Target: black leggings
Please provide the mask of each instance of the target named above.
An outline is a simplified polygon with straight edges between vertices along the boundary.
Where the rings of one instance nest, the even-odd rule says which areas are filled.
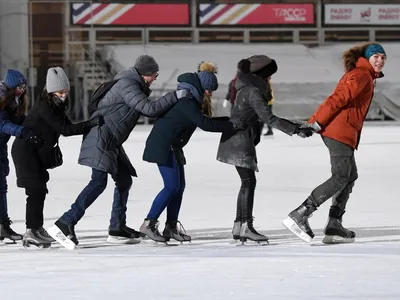
[[[250,169],[239,167],[235,167],[241,179],[241,187],[238,195],[237,202],[236,221],[252,223],[253,219],[254,194],[256,186],[256,181],[255,172]]]

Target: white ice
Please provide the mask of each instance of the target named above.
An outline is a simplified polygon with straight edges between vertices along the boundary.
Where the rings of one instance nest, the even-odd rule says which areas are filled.
[[[263,139],[258,148],[260,170],[254,210],[256,228],[270,237],[271,246],[256,246],[238,247],[230,243],[230,234],[235,212],[236,198],[240,182],[233,166],[220,163],[215,158],[220,135],[197,130],[185,150],[188,162],[186,168],[187,184],[180,219],[193,240],[192,244],[173,247],[155,246],[153,242],[145,241],[137,245],[110,246],[105,243],[112,199],[113,185],[111,179],[106,192],[92,205],[75,229],[81,244],[77,250],[70,251],[55,245],[49,250],[25,250],[20,243],[13,245],[0,243],[0,300],[53,299],[155,299],[160,300],[183,299],[187,300],[222,299],[305,299],[351,299],[366,300],[399,299],[400,257],[400,203],[398,197],[400,161],[400,127],[376,125],[370,123],[364,129],[360,149],[356,154],[359,177],[350,199],[344,220],[344,224],[357,232],[355,244],[322,246],[321,239],[329,207],[329,201],[313,215],[310,222],[317,235],[311,245],[301,242],[282,227],[281,220],[307,197],[314,187],[329,177],[330,170],[328,153],[318,135],[304,140],[296,136],[290,137],[276,131],[273,139]],[[65,161],[62,167],[52,171],[45,211],[45,226],[49,227],[67,209],[90,178],[90,169],[77,164],[81,137],[61,138]],[[133,132],[125,147],[140,176],[134,182],[128,204],[128,225],[137,229],[143,221],[154,197],[163,185],[156,166],[141,160],[143,148],[150,126],[138,126]],[[9,179],[9,211],[14,223],[14,230],[24,232],[25,192],[15,186],[15,173],[12,165]],[[165,218],[162,214],[160,221],[162,231]]]

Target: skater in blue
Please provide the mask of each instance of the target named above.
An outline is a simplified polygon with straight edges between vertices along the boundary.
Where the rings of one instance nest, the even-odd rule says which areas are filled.
[[[25,117],[27,102],[26,87],[27,81],[23,74],[17,70],[8,69],[5,74],[4,81],[0,82],[0,240],[8,239],[14,241],[22,240],[22,235],[15,232],[10,226],[12,223],[8,215],[8,208],[7,193],[8,191],[7,178],[10,168],[9,169],[8,149],[7,145],[11,136],[20,137],[30,142],[35,143],[39,141],[39,137],[30,129],[22,126],[21,125]]]
[[[147,140],[143,156],[143,160],[153,163],[157,163],[159,170],[164,182],[164,186],[154,200],[150,210],[139,231],[156,242],[165,242],[171,239],[179,241],[191,241],[191,237],[181,230],[178,219],[185,187],[185,176],[184,167],[186,163],[183,148],[189,141],[197,127],[205,131],[214,132],[224,132],[234,134],[239,130],[244,128],[244,122],[238,119],[236,123],[229,122],[229,118],[210,118],[211,102],[203,99],[210,99],[213,91],[217,90],[218,84],[216,75],[209,71],[203,71],[196,73],[186,73],[179,76],[177,89],[187,93],[178,103],[157,120]],[[163,236],[158,230],[158,218],[165,209],[167,209],[167,218]]]

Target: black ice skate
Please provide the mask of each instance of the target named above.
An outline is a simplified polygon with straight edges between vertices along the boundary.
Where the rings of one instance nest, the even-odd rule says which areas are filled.
[[[67,224],[60,220],[57,220],[54,225],[48,229],[48,234],[57,242],[64,247],[70,250],[74,250],[75,248],[79,243],[74,230],[74,225],[70,224]]]
[[[309,225],[308,220],[312,215],[313,212],[317,209],[311,200],[307,199],[307,200],[297,208],[290,213],[288,217],[283,221],[283,225],[302,240],[309,243],[311,242],[312,238],[314,238],[314,234],[312,230]]]
[[[140,228],[140,232],[144,234],[154,241],[158,242],[162,242],[164,243],[166,242],[166,238],[160,234],[159,229],[158,231],[159,222],[156,220],[151,220],[145,219],[144,223],[142,224]]]
[[[26,248],[30,247],[31,245],[35,246],[39,248],[50,248],[52,243],[42,238],[38,230],[36,229],[27,229],[25,234],[23,237],[23,246]]]
[[[8,239],[14,242],[17,241],[22,240],[23,236],[13,231],[10,226],[12,223],[13,222],[9,219],[6,220],[0,223],[0,241],[3,241],[4,239]]]
[[[142,242],[138,239],[141,237],[141,233],[133,229],[126,226],[125,226],[120,230],[114,230],[110,229],[109,231],[109,235],[107,239],[107,242],[113,244],[136,244]]]
[[[322,241],[323,243],[328,244],[332,244],[351,243],[355,241],[355,236],[356,236],[355,232],[347,229],[342,226],[342,221],[341,219],[329,217],[327,225],[324,231],[325,236]]]
[[[242,224],[240,230],[240,241],[243,243],[240,245],[245,245],[245,242],[248,240],[255,242],[260,245],[264,244],[268,244],[268,237],[257,232],[253,226],[253,222],[248,221],[243,223]]]
[[[46,230],[42,227],[41,227],[37,229],[38,233],[42,239],[47,241],[51,243],[54,242],[56,242],[56,240],[50,236]]]
[[[235,240],[239,240],[240,238],[240,233],[241,225],[242,225],[241,221],[235,221],[234,224],[232,231],[233,239]]]
[[[171,240],[169,239],[173,239],[182,243],[183,242],[191,242],[191,236],[187,235],[185,230],[180,222],[175,220],[176,221],[167,221],[164,228],[163,235],[167,242]]]

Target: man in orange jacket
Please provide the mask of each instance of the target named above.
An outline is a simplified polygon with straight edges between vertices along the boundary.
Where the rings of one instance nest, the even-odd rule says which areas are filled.
[[[371,103],[376,79],[383,76],[382,71],[386,61],[386,53],[381,45],[374,43],[370,43],[355,47],[344,52],[343,56],[345,72],[334,91],[319,107],[308,122],[313,129],[321,134],[322,138],[330,153],[331,169],[332,176],[326,181],[314,189],[307,199],[297,208],[290,213],[288,218],[283,221],[283,225],[304,241],[310,242],[314,235],[307,221],[314,211],[332,196],[332,205],[330,209],[328,222],[324,232],[325,236],[322,242],[327,244],[344,243],[352,243],[355,238],[355,233],[342,226],[342,217],[345,212],[346,205],[358,174],[354,155],[354,151],[358,146],[364,121]]]

